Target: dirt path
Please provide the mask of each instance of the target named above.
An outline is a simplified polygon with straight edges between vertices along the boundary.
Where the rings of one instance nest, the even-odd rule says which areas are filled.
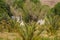
[[[9,40],[15,40],[19,39],[20,40],[20,37],[18,33],[8,33],[6,32],[2,33],[0,32],[0,40],[2,39],[6,40],[4,39]]]

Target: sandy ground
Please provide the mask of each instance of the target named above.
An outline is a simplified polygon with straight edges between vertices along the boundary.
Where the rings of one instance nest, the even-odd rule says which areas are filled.
[[[48,6],[53,7],[56,3],[60,2],[60,0],[40,0],[42,4],[46,5],[50,5]]]
[[[6,32],[2,33],[0,31],[0,38],[12,40],[17,38],[21,38],[20,37],[18,33],[10,33]]]

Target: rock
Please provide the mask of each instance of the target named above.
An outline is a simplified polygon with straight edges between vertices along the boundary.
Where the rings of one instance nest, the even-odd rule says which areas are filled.
[[[40,20],[37,21],[37,24],[42,25],[46,24],[45,23],[45,20],[40,19]]]

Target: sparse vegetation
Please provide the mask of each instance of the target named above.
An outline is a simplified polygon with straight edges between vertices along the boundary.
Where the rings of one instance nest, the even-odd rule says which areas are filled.
[[[2,33],[6,32],[11,33],[18,33],[19,37],[15,36],[17,37],[13,39],[9,38],[11,39],[7,38],[0,38],[0,40],[60,40],[60,7],[59,9],[60,5],[60,2],[56,4],[53,8],[51,8],[47,5],[42,5],[40,1],[41,0],[10,0],[12,1],[6,0],[7,1],[3,0],[0,0],[0,32]],[[13,21],[12,16],[21,16],[24,23],[24,25],[20,25],[21,22],[18,22],[14,19]],[[43,25],[41,25],[37,24],[37,21],[41,19],[44,19],[45,20],[45,24]],[[11,36],[13,37],[12,34]],[[13,4],[10,4],[11,3]]]

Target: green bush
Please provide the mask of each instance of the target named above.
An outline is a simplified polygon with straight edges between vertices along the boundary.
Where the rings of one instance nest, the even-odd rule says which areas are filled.
[[[53,11],[56,15],[60,15],[60,2],[59,2],[54,6]]]
[[[31,0],[32,2],[36,4],[40,2],[40,0]]]

